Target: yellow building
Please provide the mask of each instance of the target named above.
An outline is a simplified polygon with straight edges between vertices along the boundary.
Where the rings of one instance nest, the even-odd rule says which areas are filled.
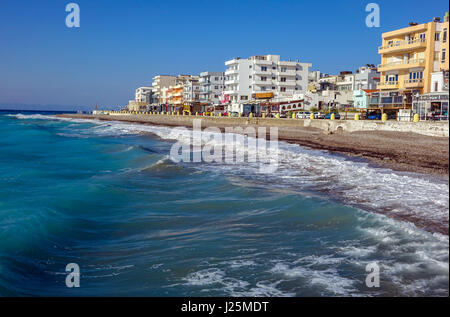
[[[380,82],[377,88],[380,90],[379,95],[379,105],[384,110],[397,110],[400,108],[411,108],[412,100],[412,96],[427,93],[431,91],[431,73],[449,69],[448,54],[449,47],[448,40],[448,12],[443,22],[438,18],[434,18],[432,22],[422,24],[410,23],[410,26],[398,30],[387,32],[382,34],[382,45],[377,49],[381,57],[381,63],[378,67],[378,70],[381,74]]]

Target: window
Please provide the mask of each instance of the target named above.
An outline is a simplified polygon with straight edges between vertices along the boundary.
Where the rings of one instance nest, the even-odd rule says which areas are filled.
[[[445,43],[446,43],[447,39],[447,28],[444,28],[443,31],[442,42]]]
[[[286,87],[281,87],[280,90],[281,92],[285,92],[286,91]]]
[[[282,72],[286,72],[286,67],[281,67],[280,71]]]
[[[251,77],[253,76],[249,75],[249,79],[253,78]]]
[[[261,66],[261,71],[267,71],[267,67],[265,66]]]
[[[436,32],[435,35],[435,41],[439,41],[439,34],[440,36],[439,32]]]
[[[273,80],[277,79],[275,78],[277,77],[272,77]]]
[[[248,100],[248,96],[241,95],[240,98],[242,100]]]
[[[274,86],[272,86],[272,90],[275,90],[277,88]]]
[[[274,70],[276,70],[276,67],[274,66],[271,68]]]
[[[219,87],[217,86],[215,86],[215,89],[219,89]]]
[[[281,77],[280,80],[282,82],[286,82],[286,77]]]
[[[425,40],[426,34],[425,33],[421,33],[419,36],[420,39]]]
[[[250,70],[252,67],[252,65],[249,65]]]
[[[444,63],[446,59],[446,49],[442,49],[442,52],[441,63]]]
[[[267,79],[267,77],[263,77],[265,76],[261,77],[261,81],[266,81]]]

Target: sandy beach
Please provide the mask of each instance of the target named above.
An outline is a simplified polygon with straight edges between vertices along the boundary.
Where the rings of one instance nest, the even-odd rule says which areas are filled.
[[[364,131],[333,133],[310,127],[294,127],[286,123],[293,119],[273,119],[270,125],[278,127],[279,140],[294,143],[314,149],[326,150],[367,159],[377,165],[399,171],[408,171],[428,174],[449,175],[449,138],[429,136],[415,133],[387,131]],[[64,114],[57,116],[61,117],[81,119],[94,119],[112,121],[120,121],[144,124],[174,126],[181,126],[192,127],[191,121],[182,120],[178,117],[163,116],[133,115],[114,116],[108,115]],[[223,129],[229,126],[236,126],[233,119],[215,117],[213,121],[209,120],[202,120],[202,128],[213,126]]]

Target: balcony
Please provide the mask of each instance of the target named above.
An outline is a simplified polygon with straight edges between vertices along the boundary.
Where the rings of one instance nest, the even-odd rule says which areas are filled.
[[[229,75],[238,74],[239,70],[238,72],[238,69],[229,69],[225,71],[225,75]]]
[[[266,65],[268,66],[273,64],[274,63],[270,60],[260,59],[253,59],[254,63],[258,65]]]
[[[272,70],[264,70],[266,71],[259,69],[255,69],[253,72],[253,74],[261,75],[270,76],[270,78],[273,74],[272,75]]]
[[[377,85],[377,89],[397,89],[399,88],[399,84],[398,81],[384,81],[386,82],[381,82]]]
[[[253,82],[253,84],[257,85],[272,86],[272,80],[268,80],[262,81],[264,80],[255,79]]]
[[[235,58],[231,60],[225,62],[226,67],[227,66],[231,65],[236,64],[239,62],[239,58]]]
[[[279,71],[277,71],[277,75],[281,77],[286,76],[296,76],[296,70],[287,70],[283,72]]]
[[[408,79],[404,81],[404,84],[405,88],[418,88],[423,87],[423,79]]]
[[[238,93],[238,91],[236,90],[225,90],[224,93],[226,95],[237,95]]]
[[[425,65],[425,60],[423,59],[411,59],[406,61],[404,60],[394,62],[385,64],[379,64],[378,66],[378,70],[379,72],[392,70],[407,69],[417,67],[424,67]]]
[[[229,79],[231,80],[226,80],[225,83],[225,85],[234,85],[239,84],[239,80],[237,79]]]
[[[426,39],[418,38],[416,39],[407,40],[401,41],[396,41],[390,44],[383,46],[379,46],[378,51],[379,54],[384,54],[398,52],[403,51],[414,50],[420,48],[425,48],[427,44]]]
[[[279,81],[278,84],[280,86],[292,86],[292,87],[296,85],[296,81],[292,80],[288,80],[283,82],[281,81]]]

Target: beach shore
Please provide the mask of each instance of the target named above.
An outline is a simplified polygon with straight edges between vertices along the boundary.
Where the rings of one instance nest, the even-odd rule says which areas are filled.
[[[265,119],[264,123],[258,123],[257,118],[241,118],[197,117],[202,120],[202,128],[215,127],[221,128],[241,126],[245,128],[250,126],[259,127],[278,127],[278,140],[294,143],[314,149],[326,150],[332,152],[341,153],[346,155],[364,158],[377,165],[395,170],[449,176],[449,137],[438,137],[408,132],[388,131],[358,131],[350,132],[342,131],[333,133],[309,126],[301,126],[293,124],[299,119]],[[57,117],[84,119],[94,119],[110,121],[120,121],[133,123],[170,126],[181,126],[192,127],[192,120],[196,117],[190,116],[136,115],[99,115],[77,114],[62,114]]]

